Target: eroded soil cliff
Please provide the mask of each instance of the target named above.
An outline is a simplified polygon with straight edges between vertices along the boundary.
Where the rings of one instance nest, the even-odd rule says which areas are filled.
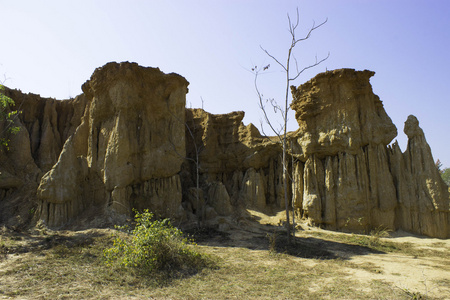
[[[155,68],[145,68],[133,63],[110,63],[97,69],[83,87],[83,94],[74,99],[58,101],[8,89],[7,94],[16,101],[16,108],[23,111],[15,122],[21,129],[17,135],[11,136],[11,151],[0,153],[0,223],[13,224],[39,219],[51,227],[74,226],[82,227],[103,226],[121,215],[129,216],[134,208],[141,209],[148,208],[159,215],[190,223],[202,222],[217,223],[224,222],[224,216],[239,218],[250,208],[269,214],[279,211],[284,200],[280,144],[273,138],[262,136],[252,124],[245,126],[242,122],[244,112],[215,115],[199,109],[185,109],[188,82],[180,75],[163,73]],[[294,100],[291,106],[296,113],[299,129],[289,134],[289,169],[290,177],[289,192],[296,216],[316,225],[332,229],[366,231],[379,226],[444,238],[450,237],[449,193],[436,168],[428,144],[416,118],[411,115],[405,124],[405,132],[409,138],[407,150],[403,154],[397,144],[390,144],[397,134],[396,128],[386,113],[380,100],[373,92],[369,80],[375,72],[341,69],[320,74],[298,88],[292,87]]]

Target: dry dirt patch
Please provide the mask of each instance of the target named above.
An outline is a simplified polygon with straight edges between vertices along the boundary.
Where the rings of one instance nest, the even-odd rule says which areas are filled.
[[[344,261],[342,268],[347,273],[349,279],[358,281],[362,285],[368,286],[382,282],[390,285],[393,290],[401,290],[412,297],[420,297],[450,299],[450,240],[439,239],[420,236],[401,231],[393,232],[385,232],[387,237],[377,237],[378,246],[366,247],[359,243],[373,237],[346,233],[329,231],[310,226],[301,222],[297,227],[297,242],[304,253],[306,249],[310,256],[306,255],[291,253],[292,255],[304,258],[333,259],[340,259]],[[284,212],[272,215],[266,215],[260,212],[249,210],[250,214],[261,224],[268,226],[281,224],[284,217]]]

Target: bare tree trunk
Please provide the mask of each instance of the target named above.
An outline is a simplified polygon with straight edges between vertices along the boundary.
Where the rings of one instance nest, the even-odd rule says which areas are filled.
[[[292,141],[290,145],[291,147],[291,166],[292,170],[291,170],[292,190],[292,194],[291,203],[293,215],[292,218],[293,230],[292,234],[294,243],[295,243],[295,234],[296,230],[295,215],[295,209],[294,196],[296,192],[295,175],[293,150],[292,145]]]
[[[192,162],[195,164],[196,172],[196,203],[197,211],[196,209],[197,221],[197,227],[201,227],[204,220],[204,206],[200,210],[199,187],[199,173],[200,167],[199,154],[202,150],[202,146],[197,146],[194,133],[196,129],[194,119],[193,122],[193,129],[190,128],[186,119],[184,122],[178,119],[174,113],[172,113],[167,103],[168,108],[169,112],[175,120],[179,122],[184,124],[193,142],[195,150],[195,159],[186,156],[181,154],[177,151],[173,142],[169,140],[176,154],[180,157],[187,160]],[[203,99],[202,102],[203,104]]]
[[[291,236],[290,233],[290,224],[289,207],[288,188],[287,190],[288,180],[287,164],[286,151],[286,131],[285,133],[285,137],[283,140],[283,171],[284,195],[285,201],[286,221],[286,227],[288,243],[289,245]]]
[[[317,62],[317,56],[315,63],[308,66],[299,71],[297,60],[293,57],[292,52],[297,43],[308,39],[313,31],[327,22],[327,20],[316,26],[314,22],[312,26],[305,37],[299,39],[295,37],[295,32],[299,24],[299,13],[297,8],[297,16],[295,24],[292,23],[289,15],[288,14],[289,27],[289,31],[291,35],[291,44],[288,50],[287,59],[285,65],[272,55],[268,51],[261,47],[263,51],[279,65],[281,66],[286,76],[286,82],[285,99],[284,107],[282,107],[273,99],[269,100],[275,112],[280,111],[283,119],[283,127],[277,132],[269,118],[264,104],[263,97],[258,88],[257,83],[258,74],[260,70],[255,66],[252,70],[255,75],[255,86],[259,99],[259,105],[263,113],[265,121],[277,136],[282,146],[283,155],[282,158],[283,176],[285,205],[286,215],[286,227],[288,242],[289,245],[291,239],[290,228],[289,202],[288,193],[288,179],[287,156],[287,126],[289,106],[289,91],[290,83],[298,78],[304,71],[317,65],[326,60],[329,56]],[[290,70],[292,57],[294,58],[296,70],[295,76],[291,77]],[[270,67],[270,63],[261,70],[263,71],[267,70]],[[269,102],[268,98],[265,102]],[[264,134],[263,127],[262,130]]]

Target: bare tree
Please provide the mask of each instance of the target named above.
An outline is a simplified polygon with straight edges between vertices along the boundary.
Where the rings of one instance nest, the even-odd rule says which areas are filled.
[[[284,105],[280,105],[275,99],[265,99],[259,89],[257,83],[259,74],[269,69],[270,64],[260,69],[256,66],[252,69],[255,76],[254,81],[255,88],[259,99],[259,106],[263,113],[264,120],[275,134],[282,145],[282,160],[284,193],[286,216],[286,227],[289,244],[290,240],[290,226],[289,205],[288,192],[287,188],[289,175],[288,176],[287,145],[287,127],[289,107],[289,89],[292,82],[299,78],[302,73],[307,70],[318,65],[329,58],[329,53],[325,58],[318,60],[316,55],[315,62],[299,70],[299,65],[297,60],[293,54],[294,49],[298,43],[309,39],[313,31],[325,24],[327,20],[317,25],[314,22],[305,36],[301,38],[297,38],[296,31],[299,25],[299,12],[297,7],[296,14],[296,19],[293,23],[289,15],[287,15],[289,27],[289,31],[291,38],[291,43],[287,53],[286,62],[283,63],[264,48],[260,46],[263,51],[274,61],[281,67],[286,77]],[[266,103],[270,103],[273,110],[281,115],[283,122],[278,130],[270,119],[267,112]],[[291,72],[292,59],[295,64],[295,73]],[[262,127],[263,135],[265,133]]]
[[[178,122],[183,124],[186,128],[186,132],[188,132],[193,144],[194,148],[194,152],[195,157],[193,158],[180,154],[176,149],[176,147],[172,140],[169,137],[169,141],[171,144],[175,153],[180,157],[185,160],[189,161],[195,165],[196,174],[196,178],[195,182],[196,186],[196,205],[197,209],[196,213],[198,218],[198,226],[201,227],[205,217],[205,209],[203,204],[201,211],[200,208],[200,197],[199,193],[200,187],[200,161],[199,157],[200,153],[203,149],[203,145],[197,145],[195,138],[195,134],[196,128],[194,119],[192,129],[186,120],[183,121],[178,118],[170,109],[168,102],[167,103],[167,107],[169,112],[174,119]],[[202,100],[202,108],[203,110],[203,98]]]
[[[292,193],[290,194],[294,195],[296,188],[295,173],[294,175],[295,169],[295,159],[293,153],[292,142],[290,143],[291,157],[291,175],[292,189]],[[294,197],[292,197],[291,201],[292,211],[293,212],[292,217],[293,231],[292,235],[295,237],[296,224],[295,219],[295,208]],[[295,239],[294,237],[294,241],[295,243]]]
[[[200,162],[199,157],[200,153],[203,149],[203,145],[197,145],[196,141],[195,140],[195,131],[196,129],[195,122],[193,119],[193,128],[191,129],[186,120],[185,124],[186,128],[192,140],[194,148],[194,152],[195,158],[190,158],[186,156],[186,159],[194,163],[196,172],[196,202],[197,210],[201,209],[200,208],[200,202],[199,195],[200,185],[199,187],[200,178],[199,174],[200,170]],[[201,226],[205,218],[205,208],[203,204],[201,211],[200,212],[200,216],[198,216],[198,225]]]

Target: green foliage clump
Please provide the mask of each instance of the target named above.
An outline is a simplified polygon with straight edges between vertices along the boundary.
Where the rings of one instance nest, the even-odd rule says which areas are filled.
[[[441,172],[441,176],[445,183],[450,187],[450,168],[444,168]]]
[[[446,168],[442,169],[443,164],[442,164],[440,160],[438,159],[435,164],[444,182],[450,187],[450,168]]]
[[[172,274],[181,272],[194,273],[208,265],[209,258],[197,251],[196,246],[194,242],[184,237],[182,231],[172,226],[169,219],[159,220],[153,220],[153,214],[146,209],[142,214],[135,210],[135,220],[136,224],[133,230],[129,230],[128,226],[116,226],[116,228],[127,233],[123,238],[116,236],[112,247],[104,250],[104,256],[108,265],[111,266],[117,263],[127,268],[135,268],[139,271],[144,273],[161,272],[168,274]]]
[[[9,139],[4,136],[7,132],[15,134],[20,130],[21,127],[13,126],[14,120],[14,116],[18,115],[18,111],[11,111],[9,108],[15,105],[14,101],[9,97],[4,94],[4,86],[0,84],[0,124],[5,122],[5,125],[0,127],[4,127],[0,133],[0,145],[9,150]]]

